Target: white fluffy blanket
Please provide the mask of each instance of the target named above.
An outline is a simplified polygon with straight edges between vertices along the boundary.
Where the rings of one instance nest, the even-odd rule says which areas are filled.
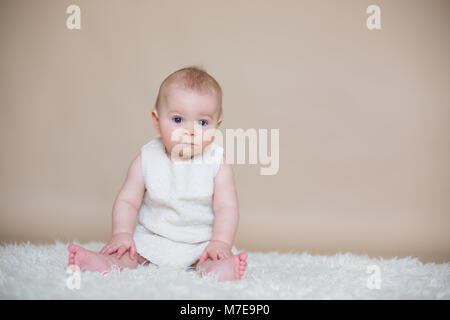
[[[51,245],[34,245],[29,243],[15,244],[5,244],[0,247],[0,299],[205,299],[450,299],[450,263],[440,264],[431,263],[423,264],[416,258],[375,259],[349,253],[342,253],[332,256],[311,255],[307,253],[276,253],[248,252],[248,267],[243,280],[228,282],[217,282],[213,276],[201,277],[193,271],[160,268],[154,265],[139,267],[135,270],[114,271],[106,275],[88,272],[77,274],[66,273],[68,258],[67,243],[57,242]],[[99,250],[104,246],[99,241],[80,245],[92,250]]]

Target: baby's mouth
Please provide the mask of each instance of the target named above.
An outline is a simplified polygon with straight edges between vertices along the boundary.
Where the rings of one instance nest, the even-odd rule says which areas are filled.
[[[181,141],[181,144],[192,145],[196,145],[194,142],[190,141]]]

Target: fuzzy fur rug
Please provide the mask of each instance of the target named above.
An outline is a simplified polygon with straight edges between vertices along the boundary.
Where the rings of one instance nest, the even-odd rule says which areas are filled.
[[[254,300],[259,299],[450,299],[450,263],[439,264],[431,263],[424,264],[416,258],[373,259],[365,256],[348,253],[342,253],[332,256],[311,255],[307,253],[248,252],[248,266],[243,279],[239,281],[219,282],[212,276],[201,277],[194,271],[160,268],[154,265],[140,266],[134,270],[125,269],[121,272],[117,270],[105,275],[88,272],[79,274],[67,272],[68,252],[66,243],[57,242],[51,245],[35,245],[28,243],[0,245],[0,299],[185,299],[189,300],[218,299]],[[92,242],[85,244],[76,243],[90,250],[99,251],[105,244],[98,242]]]

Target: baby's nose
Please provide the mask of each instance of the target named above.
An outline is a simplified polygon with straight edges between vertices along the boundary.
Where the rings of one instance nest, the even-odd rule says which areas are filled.
[[[194,127],[192,126],[188,126],[190,127],[185,127],[184,129],[184,133],[185,135],[194,136],[195,132]]]
[[[200,125],[196,125],[195,123],[186,123],[184,127],[184,133],[189,135],[194,136],[196,132],[196,130],[199,134],[201,132],[202,128]]]
[[[194,127],[192,126],[188,126],[184,127],[184,133],[186,134],[193,135],[194,133]]]

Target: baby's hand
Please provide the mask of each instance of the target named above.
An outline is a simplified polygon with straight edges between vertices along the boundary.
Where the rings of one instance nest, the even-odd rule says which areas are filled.
[[[202,263],[208,259],[209,256],[212,260],[214,260],[226,258],[232,255],[231,250],[231,246],[228,244],[224,242],[217,240],[212,240],[205,249],[201,256],[199,260],[198,265]]]
[[[130,253],[130,257],[133,261],[136,254],[136,247],[133,238],[132,234],[126,233],[118,233],[112,237],[112,238],[99,253],[102,254],[109,255],[117,252],[117,258],[120,259],[129,249]]]

